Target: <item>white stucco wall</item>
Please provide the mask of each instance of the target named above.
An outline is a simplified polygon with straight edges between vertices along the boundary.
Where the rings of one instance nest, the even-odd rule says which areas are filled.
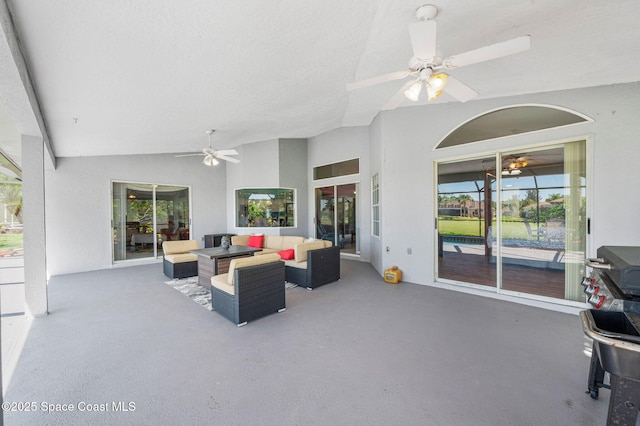
[[[307,232],[310,215],[307,202],[309,195],[307,177],[307,139],[281,139],[279,142],[279,159],[281,166],[279,172],[279,183],[278,187],[285,188],[294,188],[296,197],[295,227],[280,228],[280,235],[308,236]]]
[[[360,186],[358,218],[362,260],[371,262],[379,272],[395,264],[403,270],[405,281],[426,284],[434,281],[435,216],[434,161],[534,146],[584,138],[588,140],[588,207],[592,233],[588,239],[589,255],[594,255],[597,247],[605,244],[640,245],[640,221],[635,220],[634,213],[640,209],[636,186],[640,179],[637,113],[640,109],[640,83],[543,93],[506,98],[402,108],[381,113],[369,127],[341,128],[309,139],[307,146],[308,224],[307,235],[314,235],[314,189],[321,186],[358,182]],[[110,184],[112,180],[148,182],[192,186],[193,236],[200,240],[203,234],[218,232],[246,232],[234,227],[234,190],[243,187],[271,187],[280,185],[279,140],[275,140],[239,146],[242,162],[210,168],[202,166],[199,158],[177,159],[171,155],[76,158],[61,158],[57,169],[46,172],[47,251],[49,274],[58,274],[111,267],[110,218]],[[472,117],[500,107],[532,103],[554,105],[578,112],[592,118],[595,122],[434,151],[435,145],[452,130]],[[351,159],[360,158],[360,175],[314,181],[312,171],[315,166]],[[377,171],[380,177],[381,205],[381,239],[371,237],[371,175]]]
[[[359,183],[358,204],[356,208],[358,233],[360,240],[360,260],[370,261],[371,217],[371,177],[369,169],[369,127],[352,127],[350,128],[341,128],[309,139],[308,152],[309,213],[313,218],[315,214],[315,188],[326,186],[354,183]],[[347,160],[359,158],[360,174],[319,180],[313,180],[313,168],[319,166]],[[315,220],[310,220],[308,233],[315,237]]]
[[[301,138],[277,139],[245,144],[237,148],[240,154],[241,163],[227,168],[227,196],[228,210],[227,225],[229,233],[244,234],[258,232],[270,235],[292,235],[307,236],[307,225],[309,218],[309,214],[307,210],[308,191],[307,182],[307,140]],[[244,228],[236,227],[235,190],[243,188],[282,188],[295,189],[297,199],[296,226],[289,228]]]
[[[243,188],[273,188],[279,186],[279,146],[278,139],[260,142],[245,144],[236,148],[240,154],[241,163],[228,166],[227,174],[227,226],[228,232],[238,234],[245,234],[255,231],[255,229],[235,227],[235,190]],[[271,235],[278,235],[278,228],[260,228],[259,232]]]
[[[640,180],[640,151],[637,140],[640,127],[637,123],[637,113],[640,109],[640,82],[631,84],[543,93],[514,97],[441,105],[404,108],[382,113],[380,119],[383,158],[381,177],[383,207],[382,265],[399,265],[403,272],[404,280],[417,283],[432,283],[434,279],[435,245],[434,219],[435,215],[434,161],[452,158],[584,138],[588,138],[588,213],[591,218],[591,235],[588,241],[590,255],[594,255],[596,248],[604,244],[629,245],[640,245],[640,221],[635,220],[634,214],[640,207],[637,185]],[[593,118],[594,122],[434,151],[435,144],[461,123],[479,114],[500,107],[527,103],[555,105],[579,112]],[[407,248],[412,248],[412,254],[407,254]],[[390,252],[383,251],[388,245]]]
[[[226,232],[226,176],[224,163],[214,167],[206,167],[201,162],[201,157],[191,157],[177,158],[172,155],[137,155],[72,158],[59,158],[57,168],[45,172],[47,239],[47,265],[50,276],[112,267],[111,204],[111,181],[125,181],[190,186],[192,199],[192,238],[197,239],[203,248],[202,236],[211,233]]]

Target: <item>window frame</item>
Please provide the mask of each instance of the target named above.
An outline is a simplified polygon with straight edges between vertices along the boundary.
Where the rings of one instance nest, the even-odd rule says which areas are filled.
[[[371,216],[371,235],[377,238],[380,238],[380,196],[380,190],[379,173],[375,173],[371,178],[371,205],[372,209]]]
[[[297,228],[297,190],[294,188],[282,187],[278,188],[268,187],[248,187],[246,188],[237,188],[234,192],[235,227],[240,228],[260,229],[271,228]],[[267,208],[264,216],[259,217],[265,217],[265,225],[261,226],[251,225],[248,218],[245,225],[241,219],[249,216],[248,209],[249,211],[248,202],[251,196],[246,198],[247,202],[246,210],[244,210],[244,206],[240,204],[240,193],[250,191],[254,194],[268,195],[273,193],[284,192],[291,194],[291,201],[287,203],[287,197],[281,198],[277,198],[277,200],[284,200],[284,211],[278,208],[278,216],[277,214],[278,225],[269,224],[266,215],[271,214],[272,216],[271,220],[274,220],[273,213]],[[285,225],[278,224],[284,216]],[[293,222],[289,225],[289,221]]]

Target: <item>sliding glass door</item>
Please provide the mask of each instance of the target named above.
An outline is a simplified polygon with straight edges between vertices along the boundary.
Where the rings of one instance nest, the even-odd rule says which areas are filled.
[[[342,253],[360,254],[360,250],[358,234],[357,217],[357,195],[358,183],[341,185],[335,185],[316,188],[315,192],[316,216],[316,238],[332,241],[334,245],[340,246]]]
[[[583,300],[580,284],[586,250],[586,141],[577,141],[543,149],[500,153],[493,157],[438,164],[438,235],[439,241],[438,278],[468,283],[495,286],[500,291],[575,301]]]
[[[172,186],[141,183],[112,182],[113,262],[136,259],[160,257],[162,241],[170,240],[184,240],[190,238],[190,192],[188,187],[180,186]]]
[[[490,170],[495,162],[495,156],[477,159],[442,164],[438,166],[439,175],[438,183],[438,270],[440,278],[492,287],[496,286],[496,264],[491,257],[496,232],[493,222],[495,215],[494,207],[495,171]]]

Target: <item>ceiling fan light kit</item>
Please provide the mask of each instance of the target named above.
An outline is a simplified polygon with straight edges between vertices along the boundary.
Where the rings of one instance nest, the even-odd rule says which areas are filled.
[[[506,168],[502,170],[501,174],[504,176],[516,176],[521,174],[523,172],[519,169],[513,169],[511,170],[507,168]]]
[[[419,81],[417,81],[414,83],[404,92],[406,97],[410,100],[414,102],[418,100],[422,87],[422,83]]]
[[[207,166],[215,166],[221,163],[217,160],[224,160],[236,164],[240,162],[240,160],[229,156],[239,155],[235,149],[227,150],[216,150],[212,148],[211,141],[211,136],[216,130],[208,130],[205,132],[209,137],[209,145],[207,148],[203,148],[201,153],[192,153],[188,154],[176,155],[176,157],[180,157],[195,156],[204,155],[203,164]]]
[[[400,105],[405,97],[414,102],[418,100],[423,86],[425,85],[429,101],[433,101],[444,92],[461,102],[465,102],[477,96],[477,92],[452,76],[442,71],[479,63],[526,51],[530,48],[530,36],[519,37],[506,41],[486,46],[442,59],[436,55],[436,23],[433,19],[438,15],[438,8],[431,4],[426,4],[416,8],[416,17],[419,21],[409,24],[409,33],[414,56],[410,60],[408,69],[394,72],[346,84],[347,92],[395,80],[399,80],[409,76],[415,78],[414,82],[405,83],[400,89],[381,109],[386,110],[393,109]]]

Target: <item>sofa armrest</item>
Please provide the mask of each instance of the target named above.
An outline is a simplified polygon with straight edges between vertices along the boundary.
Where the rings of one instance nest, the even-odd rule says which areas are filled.
[[[327,247],[327,248],[312,250],[308,252],[307,263],[307,269],[310,276],[311,289],[324,284],[336,281],[340,279],[340,248],[337,246]]]

